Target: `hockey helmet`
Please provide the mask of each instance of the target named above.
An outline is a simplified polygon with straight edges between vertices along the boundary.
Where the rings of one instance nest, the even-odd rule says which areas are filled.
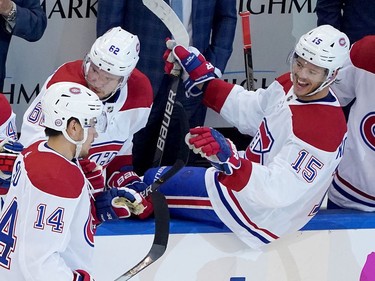
[[[337,69],[341,68],[348,57],[350,44],[348,37],[342,32],[329,25],[322,25],[301,36],[295,48],[295,53],[300,57],[313,64],[328,70],[327,80],[330,79],[334,74]]]
[[[126,31],[120,27],[114,27],[98,38],[96,40],[92,46],[88,56],[88,60],[95,64],[99,68],[113,75],[124,77],[123,83],[125,83],[138,62],[139,58],[140,43],[138,37]],[[85,69],[86,74],[89,69]],[[86,68],[89,65],[85,65]]]
[[[91,123],[102,114],[103,105],[96,94],[81,84],[70,82],[59,82],[50,86],[47,90],[41,101],[42,111],[44,115],[43,122],[44,126],[55,130],[64,132],[67,127],[67,123],[70,118],[74,118],[78,119],[82,127],[86,128],[93,124]]]

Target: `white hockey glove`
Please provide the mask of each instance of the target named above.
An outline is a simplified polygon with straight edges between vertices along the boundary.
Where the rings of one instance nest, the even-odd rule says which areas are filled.
[[[214,129],[207,127],[195,127],[197,128],[190,129],[189,133],[186,135],[185,140],[190,149],[192,149],[194,153],[199,154],[203,157],[209,160],[214,167],[220,171],[224,172],[227,175],[232,175],[234,170],[241,168],[241,162],[236,148],[234,144],[228,139],[227,139],[220,133]]]

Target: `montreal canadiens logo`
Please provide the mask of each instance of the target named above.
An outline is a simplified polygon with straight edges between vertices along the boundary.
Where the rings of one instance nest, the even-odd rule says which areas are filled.
[[[366,144],[369,148],[375,151],[375,112],[371,112],[368,114],[362,119],[360,129],[362,138]]]
[[[69,89],[70,93],[75,94],[80,94],[81,92],[80,88],[76,87],[72,87]]]
[[[59,127],[62,126],[63,123],[61,119],[57,119],[56,121],[55,119],[55,125]]]
[[[345,46],[346,44],[346,39],[344,38],[340,38],[339,41],[340,46]]]

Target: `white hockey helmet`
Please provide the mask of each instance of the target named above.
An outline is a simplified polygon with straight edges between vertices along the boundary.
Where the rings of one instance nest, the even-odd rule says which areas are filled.
[[[70,82],[60,82],[52,85],[47,89],[45,94],[42,98],[41,102],[42,106],[42,111],[44,115],[43,126],[62,132],[66,130],[68,121],[71,117],[78,119],[82,127],[84,128],[89,126],[92,119],[97,118],[102,114],[103,105],[96,94],[81,84]]]
[[[95,93],[90,90],[83,85],[71,82],[59,82],[50,86],[47,90],[41,101],[43,115],[43,124],[44,126],[61,132],[68,141],[76,145],[75,154],[74,158],[78,158],[82,149],[83,143],[87,140],[88,134],[88,128],[92,125],[96,123],[96,119],[103,113],[103,104]],[[68,122],[70,118],[74,118],[78,119],[84,131],[84,135],[82,140],[76,141],[71,138],[66,131]]]
[[[138,37],[126,31],[120,27],[114,27],[98,38],[96,40],[92,46],[90,51],[88,54],[88,62],[91,62],[101,69],[113,75],[124,77],[122,84],[125,85],[128,78],[136,66],[139,59],[140,43]],[[85,73],[87,73],[88,69],[86,69],[89,66],[86,61],[85,68]]]
[[[308,62],[320,67],[327,69],[328,73],[326,79],[317,90],[320,90],[332,83],[334,81],[333,77],[336,71],[337,70],[342,67],[349,54],[350,42],[346,34],[329,25],[323,25],[315,28],[303,35],[301,37],[296,45],[294,53]]]

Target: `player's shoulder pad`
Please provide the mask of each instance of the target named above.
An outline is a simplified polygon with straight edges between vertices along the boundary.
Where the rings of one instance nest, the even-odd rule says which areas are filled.
[[[291,73],[289,72],[286,73],[276,78],[276,80],[283,88],[285,93],[288,93],[291,88],[293,84],[290,77]]]
[[[341,107],[337,106],[331,106],[323,104],[311,103],[313,104],[299,105],[294,105],[290,106],[292,113],[293,132],[295,136],[307,143],[319,149],[330,152],[335,152],[340,145],[347,130],[346,121]]]
[[[4,124],[10,117],[12,113],[12,109],[10,104],[8,100],[7,99],[4,94],[0,93],[0,112],[1,110],[0,119],[0,126]]]
[[[67,198],[77,198],[82,193],[82,189],[85,183],[84,177],[78,167],[73,163],[68,161],[58,154],[50,152],[45,152],[38,150],[38,145],[44,145],[40,142],[36,142],[24,150],[22,153],[24,157],[25,168],[28,174],[28,177],[35,187],[44,192],[57,196]]]
[[[123,106],[120,110],[125,110],[135,108],[140,108],[144,107],[148,108],[151,107],[153,100],[153,92],[152,88],[151,83],[147,76],[139,70],[135,68],[127,81],[128,93],[127,99]]]
[[[48,88],[53,84],[60,82],[74,82],[82,85],[87,86],[87,84],[83,71],[83,60],[78,60],[74,61],[68,62],[60,66],[50,78],[48,82],[47,87]]]
[[[374,74],[375,74],[375,35],[369,35],[354,43],[350,51],[350,58],[352,62],[352,64],[356,67],[370,72]]]

